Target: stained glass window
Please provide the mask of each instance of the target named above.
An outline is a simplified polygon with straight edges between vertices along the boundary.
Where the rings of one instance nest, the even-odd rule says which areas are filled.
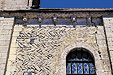
[[[71,63],[68,63],[67,66],[67,74],[71,74]]]
[[[82,63],[78,63],[78,74],[83,74],[83,68]]]
[[[72,63],[72,74],[77,74],[77,63]]]
[[[84,65],[84,74],[89,74],[89,67],[88,63],[83,63]]]
[[[94,58],[93,58],[92,54],[87,51],[86,49],[80,48],[79,49],[75,49],[73,50],[67,55],[66,62],[67,66],[66,64],[66,74],[69,75],[96,75],[95,68]]]

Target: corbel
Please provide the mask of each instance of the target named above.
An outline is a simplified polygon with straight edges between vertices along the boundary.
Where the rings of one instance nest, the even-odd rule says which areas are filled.
[[[41,14],[40,16],[38,16],[39,27],[41,28],[42,18]]]
[[[24,16],[22,20],[23,20],[24,24],[24,26],[27,26],[27,24],[29,20],[27,16]]]
[[[92,18],[89,14],[86,19],[87,20],[87,24],[90,25],[91,25],[92,21]]]
[[[42,21],[42,16],[38,16],[38,22],[41,23]]]
[[[73,23],[76,22],[77,22],[77,18],[74,14],[71,18]]]
[[[75,25],[77,22],[77,18],[74,14],[72,17],[71,15],[71,20],[73,24],[74,28],[75,26]]]
[[[53,22],[55,26],[57,21],[57,16],[55,15],[53,15]]]

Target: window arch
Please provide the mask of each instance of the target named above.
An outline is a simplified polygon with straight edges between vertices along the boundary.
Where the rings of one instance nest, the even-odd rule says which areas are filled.
[[[94,58],[91,53],[86,50],[87,49],[82,48],[78,48],[73,50],[67,55],[66,60],[66,75],[96,75],[95,69],[95,65]]]

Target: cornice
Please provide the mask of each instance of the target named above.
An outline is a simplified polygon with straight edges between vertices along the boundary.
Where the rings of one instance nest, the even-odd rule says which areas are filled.
[[[41,8],[39,9],[0,9],[1,12],[113,12],[113,8]]]

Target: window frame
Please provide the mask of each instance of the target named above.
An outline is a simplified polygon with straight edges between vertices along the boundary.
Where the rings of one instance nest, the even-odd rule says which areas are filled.
[[[91,53],[84,49],[80,48],[79,48],[80,49],[75,49],[69,52],[69,53],[66,58],[66,75],[96,75],[96,70],[95,66],[94,57],[90,54]],[[92,63],[94,66],[94,74],[90,74],[90,68],[88,65],[89,68],[89,74],[84,74],[84,64],[83,63],[88,63],[89,66],[89,63]],[[72,57],[72,56],[75,52],[76,54],[75,53],[76,57],[74,58],[77,58],[77,54],[79,51],[81,54],[82,60],[73,60],[69,60],[69,57],[71,59],[75,56]],[[72,74],[72,63],[77,63],[77,74]],[[78,63],[82,63],[82,64],[83,74],[78,74]],[[67,74],[67,64],[70,63],[71,63],[71,74]],[[83,57],[84,53],[82,52],[86,52],[87,56],[86,58],[89,60],[85,61],[87,60],[83,60],[84,55]]]

